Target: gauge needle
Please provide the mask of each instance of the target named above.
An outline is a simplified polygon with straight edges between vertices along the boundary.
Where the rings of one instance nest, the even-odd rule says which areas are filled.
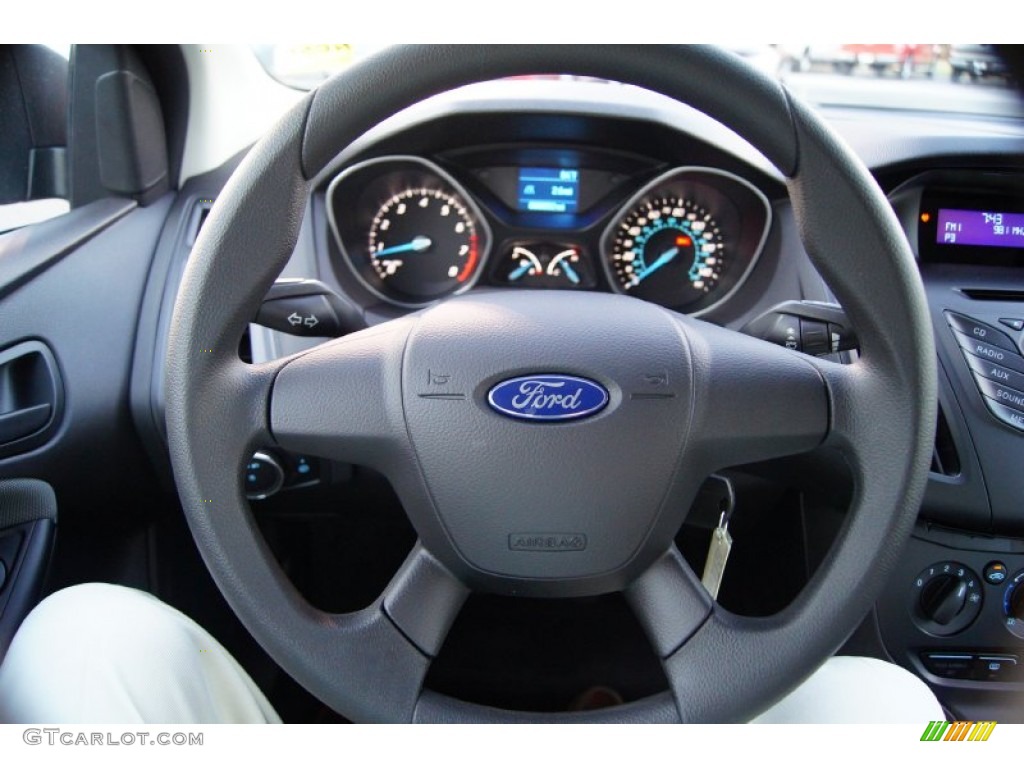
[[[679,252],[679,247],[673,247],[660,255],[654,262],[637,273],[633,277],[632,284],[636,285],[650,275],[673,260]]]
[[[418,236],[409,242],[401,245],[393,246],[377,251],[374,255],[378,257],[399,253],[412,251],[415,252],[421,252],[427,250],[433,244],[429,237],[422,236]]]
[[[508,278],[511,282],[517,280],[529,271],[532,265],[529,261],[525,260],[518,267],[509,274]]]
[[[563,259],[561,266],[563,272],[570,281],[574,284],[580,284],[580,279],[578,273],[569,265],[568,261]]]

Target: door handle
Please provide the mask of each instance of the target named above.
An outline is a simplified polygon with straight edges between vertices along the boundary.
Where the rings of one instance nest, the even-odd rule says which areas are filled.
[[[63,402],[63,391],[55,358],[47,345],[37,340],[22,342],[0,352],[0,458],[34,448],[50,437],[58,424]]]
[[[43,403],[0,415],[0,444],[8,443],[30,435],[42,429],[49,420],[52,409],[51,403]]]

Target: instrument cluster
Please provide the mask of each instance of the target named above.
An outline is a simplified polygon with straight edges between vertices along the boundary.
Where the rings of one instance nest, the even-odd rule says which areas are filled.
[[[335,269],[349,272],[372,297],[397,307],[415,309],[478,286],[514,288],[612,291],[644,299],[685,313],[702,314],[728,298],[744,282],[762,250],[771,222],[771,208],[763,193],[746,180],[720,169],[694,166],[640,170],[606,167],[578,153],[533,153],[520,162],[501,161],[442,165],[418,156],[379,157],[347,168],[332,181],[327,190],[327,214],[342,259]]]

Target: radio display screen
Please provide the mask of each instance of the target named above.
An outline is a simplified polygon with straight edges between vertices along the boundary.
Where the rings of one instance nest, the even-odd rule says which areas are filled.
[[[956,264],[974,267],[1024,267],[1024,196],[1018,177],[995,178],[988,189],[965,183],[961,189],[948,186],[926,189],[922,193],[917,213],[918,225],[915,247],[923,263]]]
[[[1024,248],[1024,213],[1012,213],[959,209],[939,208],[937,214],[936,243],[944,245],[959,245],[1016,248]]]

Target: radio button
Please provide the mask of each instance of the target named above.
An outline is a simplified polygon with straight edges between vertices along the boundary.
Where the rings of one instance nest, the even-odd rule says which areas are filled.
[[[957,341],[963,350],[984,360],[997,363],[1020,373],[1024,373],[1024,359],[1020,355],[1002,348],[986,343],[958,332],[954,332]]]

